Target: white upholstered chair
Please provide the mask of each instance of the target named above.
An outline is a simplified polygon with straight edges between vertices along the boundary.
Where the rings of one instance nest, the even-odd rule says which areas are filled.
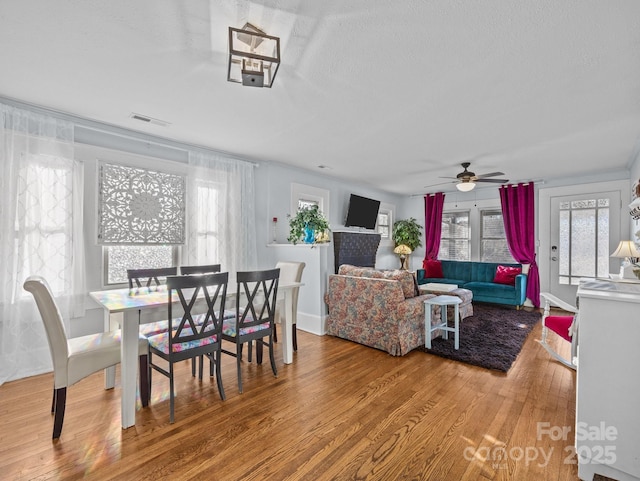
[[[284,284],[292,282],[300,282],[302,277],[303,271],[306,265],[304,262],[291,262],[281,261],[276,264],[276,268],[280,268],[280,282]],[[293,347],[297,352],[297,318],[299,287],[295,287],[291,292],[293,309],[292,326],[292,335]],[[276,313],[276,323],[280,323],[281,319],[284,315],[284,294],[280,293],[278,297]],[[277,334],[274,328],[274,338],[277,342]]]
[[[30,276],[24,283],[23,287],[33,295],[45,328],[53,363],[54,377],[54,385],[52,405],[52,412],[54,416],[53,439],[59,438],[62,430],[65,410],[67,387],[96,372],[120,363],[120,330],[118,330],[68,339],[61,314],[46,280],[39,276]],[[148,341],[141,336],[139,347],[140,361],[140,394],[143,407],[148,405],[149,397]]]

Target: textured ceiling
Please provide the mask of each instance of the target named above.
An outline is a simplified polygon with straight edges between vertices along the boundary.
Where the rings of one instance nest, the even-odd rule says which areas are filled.
[[[627,169],[640,134],[640,3],[636,0],[546,0],[320,1],[108,0],[3,0],[0,5],[0,95],[131,129],[223,151],[256,160],[276,161],[318,171],[318,165],[328,166],[323,173],[398,193],[410,194],[453,188],[453,183],[425,189],[461,172],[460,162],[472,161],[471,169],[478,174],[501,171],[513,182]],[[272,89],[249,88],[226,81],[228,26],[241,27],[247,21],[281,38],[282,63]],[[167,122],[167,127],[145,124],[128,117],[134,112]]]

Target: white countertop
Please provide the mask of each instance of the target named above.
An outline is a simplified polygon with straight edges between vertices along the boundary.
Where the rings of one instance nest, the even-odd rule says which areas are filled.
[[[604,279],[584,278],[580,280],[578,291],[578,297],[612,298],[640,303],[640,280],[628,279]]]

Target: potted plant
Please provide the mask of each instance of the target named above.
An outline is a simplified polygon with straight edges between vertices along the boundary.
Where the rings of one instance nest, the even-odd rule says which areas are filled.
[[[294,217],[289,216],[290,233],[288,237],[288,241],[294,244],[302,240],[306,243],[315,243],[320,236],[324,241],[329,229],[329,224],[327,220],[319,209],[318,205],[313,205],[308,207],[300,208]]]
[[[408,246],[413,251],[422,245],[421,241],[422,233],[422,227],[415,218],[411,217],[412,218],[396,221],[393,225],[392,236],[395,246],[404,245]]]

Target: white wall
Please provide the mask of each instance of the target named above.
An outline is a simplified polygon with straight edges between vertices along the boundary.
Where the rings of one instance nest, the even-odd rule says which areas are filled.
[[[323,212],[329,221],[332,231],[356,230],[344,226],[349,200],[351,193],[378,200],[393,207],[395,220],[404,214],[401,206],[403,198],[398,196],[368,187],[348,183],[323,174],[290,167],[277,163],[263,163],[256,171],[256,225],[259,267],[263,268],[273,265],[276,259],[272,257],[273,251],[268,250],[267,244],[271,242],[271,219],[277,216],[277,238],[279,243],[286,243],[289,232],[289,228],[287,216],[290,212],[291,198],[291,183],[302,184],[329,191],[330,201],[329,212]],[[392,242],[382,242],[379,249],[376,264],[376,268],[395,268],[399,266],[399,261],[393,251]],[[330,271],[333,271],[333,252],[331,248],[327,259],[330,264]]]

